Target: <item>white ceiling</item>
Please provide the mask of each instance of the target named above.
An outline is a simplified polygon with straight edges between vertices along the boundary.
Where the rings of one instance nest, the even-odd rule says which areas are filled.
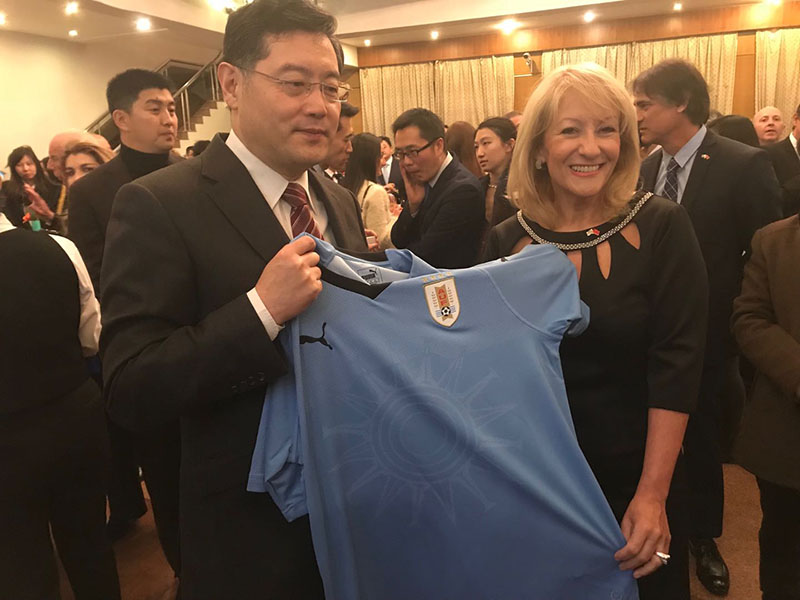
[[[582,14],[590,7],[597,15],[596,23],[645,16],[673,14],[671,0],[460,0],[457,5],[453,0],[319,0],[319,4],[337,16],[340,36],[345,43],[361,46],[368,37],[374,46],[428,40],[431,29],[438,29],[441,39],[483,34],[494,31],[493,26],[504,18],[514,17],[527,29],[582,23]],[[0,0],[0,11],[7,14],[7,25],[3,29],[86,43],[135,35],[160,35],[210,47],[220,47],[226,18],[225,13],[212,8],[207,0],[81,0],[78,14],[70,16],[64,14],[65,0]],[[759,3],[754,0],[683,0],[684,12],[704,8]],[[143,15],[151,16],[154,30],[149,33],[137,33],[134,26],[136,18]],[[66,32],[75,28],[80,32],[78,38],[69,38]],[[230,0],[240,4],[245,0]]]

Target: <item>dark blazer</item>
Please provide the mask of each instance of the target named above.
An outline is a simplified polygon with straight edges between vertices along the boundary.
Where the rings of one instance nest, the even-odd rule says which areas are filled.
[[[780,218],[781,193],[767,154],[762,150],[717,135],[709,130],[699,148],[680,203],[688,212],[703,253],[709,278],[709,322],[705,361],[707,367],[719,365],[737,353],[730,329],[730,318],[733,300],[740,292],[743,265],[750,250],[750,240],[757,229]],[[643,190],[654,191],[663,151],[659,149],[643,161],[641,168]]]
[[[100,275],[105,243],[106,231],[117,191],[125,184],[134,180],[121,156],[116,156],[106,164],[102,165],[73,184],[69,191],[69,231],[68,236],[77,246],[87,267],[97,295],[100,297]],[[169,163],[173,164],[183,159],[170,153]]]
[[[753,254],[745,268],[741,295],[734,302],[733,329],[743,354],[754,364],[758,371],[750,399],[745,408],[743,420],[734,453],[737,462],[759,477],[776,484],[800,490],[800,363],[800,279],[797,274],[800,263],[800,218],[796,215],[760,229],[752,240]]]
[[[397,198],[398,202],[405,200],[405,185],[402,177],[399,160],[392,158],[392,162],[390,166],[389,181],[385,181],[382,173],[378,175],[378,182],[382,185],[386,185],[389,183],[393,183],[398,191],[399,198]]]
[[[30,228],[28,224],[23,223],[23,219],[25,212],[25,207],[28,203],[27,196],[20,190],[10,180],[2,182],[2,187],[0,187],[0,211],[4,212],[11,223],[16,227]],[[43,198],[51,210],[55,211],[57,208],[58,199],[60,195],[61,186],[46,181],[36,186],[36,190]]]
[[[800,159],[788,137],[780,142],[765,147],[772,161],[778,180],[781,185],[783,197],[783,217],[795,215],[800,207]]]
[[[494,203],[492,213],[488,226],[492,227],[504,221],[511,216],[515,215],[518,209],[512,204],[510,199],[507,195],[508,171],[499,179],[495,190]],[[479,179],[482,188],[482,192],[485,200],[490,180],[489,175],[485,175]]]
[[[115,200],[107,235],[106,254],[102,270],[103,322],[101,353],[107,378],[106,395],[111,416],[126,427],[138,429],[180,417],[182,429],[181,498],[182,594],[186,599],[315,598],[322,596],[306,518],[288,524],[268,495],[246,493],[250,462],[267,385],[288,371],[280,346],[270,340],[245,293],[252,289],[266,264],[289,239],[249,174],[218,135],[200,157],[155,172],[122,187]],[[325,206],[336,241],[342,247],[363,251],[367,250],[357,201],[349,191],[309,171],[309,183]]]
[[[475,264],[484,226],[484,196],[478,179],[455,158],[442,173],[426,199],[422,203],[416,216],[412,217],[407,207],[401,213],[392,229],[391,238],[396,247],[408,249],[433,266],[441,268],[462,268]]]

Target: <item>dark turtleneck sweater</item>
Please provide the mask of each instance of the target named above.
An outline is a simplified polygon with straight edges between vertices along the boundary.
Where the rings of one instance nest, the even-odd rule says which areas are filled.
[[[169,164],[170,156],[170,152],[154,154],[141,152],[121,144],[120,149],[119,156],[127,168],[133,180],[153,172],[166,166]]]
[[[183,159],[169,152],[154,154],[137,151],[123,144],[117,157],[102,165],[73,184],[69,192],[70,214],[69,237],[75,242],[83,257],[93,282],[96,294],[100,296],[99,285],[106,231],[111,216],[114,199],[119,189],[125,184]]]

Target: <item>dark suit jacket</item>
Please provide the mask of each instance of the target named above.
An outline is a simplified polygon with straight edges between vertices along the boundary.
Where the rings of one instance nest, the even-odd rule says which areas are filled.
[[[107,228],[116,194],[123,185],[132,181],[133,177],[121,157],[117,156],[106,164],[102,165],[73,184],[69,191],[69,231],[68,236],[78,247],[92,280],[96,293],[100,298],[100,276]],[[171,153],[169,161],[172,164],[183,160]]]
[[[400,162],[392,157],[392,162],[390,168],[389,178],[387,182],[381,173],[378,177],[378,183],[385,185],[389,183],[393,183],[398,191],[399,196],[397,199],[399,203],[405,200],[405,187],[400,168]]]
[[[719,365],[737,353],[730,329],[730,318],[733,300],[740,291],[743,265],[750,250],[750,240],[757,229],[780,218],[780,189],[767,154],[762,150],[717,135],[709,130],[699,148],[680,203],[688,212],[703,253],[709,278],[709,322],[705,361],[707,368]],[[663,152],[659,149],[642,162],[641,171],[644,190],[654,191]]]
[[[476,263],[484,221],[484,196],[478,179],[455,158],[442,173],[426,199],[422,203],[416,216],[412,217],[407,207],[401,213],[392,229],[391,238],[397,248],[407,248],[433,266],[441,268],[459,268],[471,266]]]
[[[103,309],[102,358],[107,377],[106,394],[110,415],[127,428],[142,428],[180,417],[182,429],[181,500],[182,589],[185,598],[215,600],[232,598],[316,598],[320,587],[306,519],[288,524],[267,495],[245,492],[266,386],[288,370],[279,345],[271,341],[246,295],[255,284],[266,264],[289,239],[248,173],[218,135],[200,157],[155,172],[122,187],[117,195],[108,229],[102,276]],[[366,251],[358,204],[350,191],[309,171],[309,183],[325,206],[338,245]]]
[[[765,147],[772,161],[778,180],[782,187],[783,199],[783,217],[795,215],[800,207],[800,159],[788,137],[780,142]]]
[[[733,329],[742,352],[759,371],[746,409],[734,454],[737,462],[758,476],[776,484],[800,490],[800,398],[797,391],[800,386],[800,280],[797,273],[800,262],[800,218],[796,215],[760,229],[753,238],[753,254],[745,269],[741,295],[734,302]]]

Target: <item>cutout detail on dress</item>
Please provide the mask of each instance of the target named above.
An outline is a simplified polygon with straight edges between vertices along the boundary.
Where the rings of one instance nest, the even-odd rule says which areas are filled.
[[[636,223],[632,222],[625,227],[620,232],[624,239],[633,247],[639,251],[641,245],[641,241],[639,229]]]
[[[578,280],[580,280],[582,268],[582,255],[583,255],[581,250],[574,250],[566,253],[566,255],[571,261],[576,268]]]
[[[609,241],[604,241],[596,247],[597,260],[601,273],[606,280],[609,278],[611,265],[611,247]]]

